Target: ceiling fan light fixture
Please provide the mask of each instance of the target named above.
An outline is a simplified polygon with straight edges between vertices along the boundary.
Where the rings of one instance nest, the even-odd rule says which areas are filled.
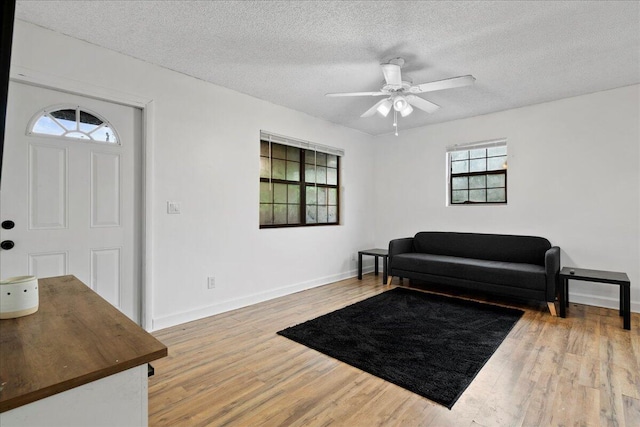
[[[413,112],[413,109],[411,105],[407,104],[407,106],[403,109],[400,112],[400,113],[402,117],[406,117],[407,116]]]
[[[387,99],[377,107],[377,111],[384,117],[386,117],[389,113],[391,109],[392,105],[391,99]]]
[[[394,98],[393,102],[393,106],[394,110],[400,112],[405,109],[408,105],[407,101],[404,97],[399,95]]]

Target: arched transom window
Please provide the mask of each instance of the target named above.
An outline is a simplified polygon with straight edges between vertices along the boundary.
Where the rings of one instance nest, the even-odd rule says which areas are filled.
[[[95,113],[78,106],[57,106],[47,108],[40,112],[31,120],[28,131],[28,134],[42,135],[73,138],[113,144],[119,144],[119,139],[115,131],[110,123]]]

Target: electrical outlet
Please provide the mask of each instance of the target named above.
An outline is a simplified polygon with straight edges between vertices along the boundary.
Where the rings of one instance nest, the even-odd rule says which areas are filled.
[[[207,284],[207,289],[214,289],[215,287],[215,277],[211,276],[212,277],[208,277]]]

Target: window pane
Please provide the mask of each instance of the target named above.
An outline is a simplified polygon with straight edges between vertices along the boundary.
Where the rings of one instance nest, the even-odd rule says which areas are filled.
[[[49,135],[54,135],[58,136],[63,134],[65,131],[64,129],[48,116],[44,115],[45,116],[40,117],[34,125],[33,130],[34,133],[37,133]]]
[[[470,162],[470,167],[469,172],[475,172],[486,171],[486,160],[487,159],[483,158],[482,159],[472,160]]]
[[[288,224],[299,224],[300,222],[300,209],[299,205],[295,205],[289,204],[288,207]]]
[[[332,185],[337,185],[337,169],[331,168],[327,168],[327,184]]]
[[[486,175],[483,175],[479,176],[473,176],[469,177],[469,188],[473,189],[482,188],[486,188]]]
[[[453,177],[452,180],[452,187],[454,190],[461,189],[467,189],[468,187],[468,177]]]
[[[272,178],[275,179],[282,179],[282,180],[286,179],[286,172],[285,174],[286,166],[286,162],[283,160],[273,159],[272,162],[272,171],[273,175]]]
[[[260,177],[263,178],[270,178],[270,165],[269,158],[267,157],[261,157],[260,160]]]
[[[322,166],[317,166],[317,176],[316,174],[318,184],[326,184],[326,167]]]
[[[85,111],[80,111],[80,124],[85,124],[99,126],[103,123],[102,120],[101,120],[92,114]]]
[[[288,185],[288,203],[300,203],[300,186],[298,185]]]
[[[90,113],[84,111],[80,111],[80,116],[79,129],[84,132],[88,133],[94,130],[104,122]]]
[[[76,130],[76,109],[64,109],[48,113],[53,117],[57,119],[59,123],[63,126],[68,130]]]
[[[469,157],[469,152],[467,151],[454,151],[456,152],[451,152],[450,157],[452,161],[461,160],[467,160]]]
[[[451,171],[453,174],[462,173],[466,173],[468,172],[469,162],[465,160],[466,161],[455,161],[451,162]]]
[[[315,205],[317,202],[317,194],[316,187],[312,186],[307,186],[306,189],[306,203]]]
[[[337,168],[338,164],[338,157],[335,155],[327,155],[327,166],[333,168]]]
[[[307,205],[306,208],[306,223],[316,223],[317,221],[317,209],[316,205]]]
[[[487,187],[504,187],[505,185],[505,175],[503,174],[492,174],[487,176]]]
[[[288,146],[287,149],[287,159],[299,162],[300,156],[300,149],[295,147]]]
[[[278,144],[273,144],[272,142],[272,157],[275,158],[282,159],[286,159],[286,148],[288,147]]]
[[[92,133],[90,135],[94,140],[98,141],[114,143],[118,142],[114,132],[109,126],[102,126]]]
[[[300,166],[299,162],[287,161],[286,164],[286,179],[292,181],[299,181],[300,179]]]
[[[315,183],[315,167],[312,165],[306,164],[305,167],[305,182],[310,183]]]
[[[484,190],[469,190],[469,200],[473,202],[486,202],[486,190],[482,189]]]
[[[318,206],[317,209],[317,222],[320,223],[327,223],[328,219],[328,213],[327,206]]]
[[[285,184],[273,184],[273,191],[274,203],[287,203],[287,185]]]
[[[506,196],[505,189],[503,188],[498,188],[494,189],[488,189],[487,192],[487,201],[490,202],[505,202],[506,200]]]
[[[320,205],[326,205],[327,203],[327,189],[323,187],[318,187],[317,192],[317,204]]]
[[[338,192],[337,194],[337,189],[333,188],[329,188],[328,191],[328,204],[331,205],[337,205],[337,198]]]
[[[260,155],[262,156],[269,157],[269,145],[268,141],[261,141],[260,144]]]
[[[496,157],[488,158],[487,161],[488,163],[487,170],[497,170],[504,169],[504,165],[506,160],[506,156],[502,156],[500,157]]]
[[[260,204],[260,224],[272,224],[273,222],[272,205],[270,204]]]
[[[463,203],[468,200],[468,191],[466,190],[455,190],[453,191],[452,192],[452,203]]]
[[[507,147],[505,146],[501,146],[497,147],[487,148],[487,155],[490,156],[497,156],[506,155],[507,153]]]
[[[305,163],[313,165],[317,164],[316,156],[316,152],[312,150],[305,150]]]
[[[260,185],[260,202],[263,203],[271,203],[272,201],[272,192],[271,187],[269,183],[261,182]]]
[[[337,206],[329,206],[328,209],[328,218],[327,222],[332,223],[336,223],[337,221]]]
[[[487,157],[486,156],[486,149],[474,149],[476,150],[471,150],[469,151],[469,155],[470,159],[474,159]]]
[[[324,153],[317,152],[317,160],[316,164],[320,166],[326,166],[327,164],[327,155]]]
[[[289,205],[283,204],[274,204],[273,207],[274,218],[273,223],[276,224],[286,224],[287,222],[287,206]]]

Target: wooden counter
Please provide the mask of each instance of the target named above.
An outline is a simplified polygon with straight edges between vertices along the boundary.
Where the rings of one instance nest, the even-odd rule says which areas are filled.
[[[74,276],[39,279],[39,310],[35,313],[21,318],[0,320],[0,413],[4,412],[147,363],[167,355],[168,348],[103,299]]]

